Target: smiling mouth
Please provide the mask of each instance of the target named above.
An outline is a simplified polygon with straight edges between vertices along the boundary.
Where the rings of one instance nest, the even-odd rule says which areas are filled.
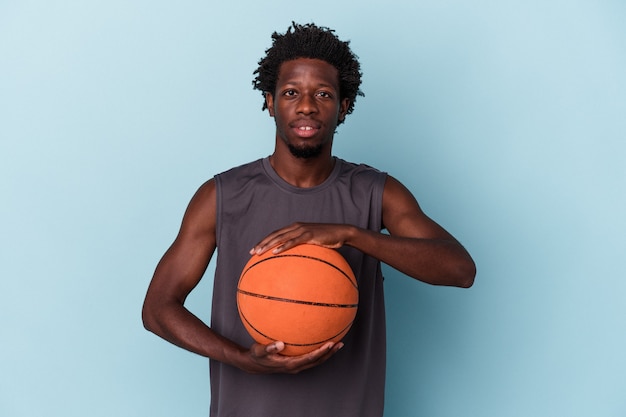
[[[307,125],[302,125],[298,126],[294,126],[293,129],[294,131],[299,137],[306,138],[310,137],[316,134],[319,130],[319,128],[315,126]]]

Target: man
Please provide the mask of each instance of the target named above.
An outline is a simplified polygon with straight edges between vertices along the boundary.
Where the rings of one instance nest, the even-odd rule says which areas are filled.
[[[264,106],[277,125],[273,155],[219,174],[201,186],[190,202],[179,233],[157,267],[145,299],[143,317],[146,328],[178,346],[211,359],[211,416],[266,417],[293,416],[338,417],[381,417],[383,410],[385,367],[385,329],[381,261],[407,275],[430,284],[470,287],[476,270],[470,255],[451,235],[424,214],[412,194],[394,178],[365,165],[352,164],[331,155],[334,131],[353,110],[361,79],[359,63],[346,42],[341,42],[329,28],[295,24],[284,34],[273,33],[273,43],[260,63],[254,85],[264,94]],[[359,282],[359,309],[353,326],[342,342],[327,344],[309,354],[293,357],[280,355],[284,342],[278,340],[265,346],[254,343],[239,320],[236,304],[237,279],[250,255],[273,251],[278,253],[305,242],[338,249],[351,265]],[[218,252],[210,328],[184,307],[186,297],[200,280],[216,248]]]

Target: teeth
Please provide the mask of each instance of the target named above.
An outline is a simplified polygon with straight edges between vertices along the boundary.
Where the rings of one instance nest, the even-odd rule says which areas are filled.
[[[305,126],[303,127],[299,127],[300,130],[313,130],[313,128],[309,126]]]

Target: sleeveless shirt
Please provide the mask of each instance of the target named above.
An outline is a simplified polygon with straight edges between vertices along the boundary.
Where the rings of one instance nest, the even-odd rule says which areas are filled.
[[[333,172],[322,184],[311,188],[298,188],[284,181],[273,169],[267,157],[216,175],[215,180],[217,195],[217,258],[214,282],[211,326],[216,332],[247,348],[254,342],[244,328],[237,311],[236,292],[239,275],[250,257],[249,249],[271,232],[295,222],[338,223],[349,224],[379,232],[382,226],[382,197],[386,174],[365,165],[352,164],[336,157]],[[382,272],[379,261],[345,245],[338,251],[346,258],[357,278],[359,290],[359,306],[353,326],[343,340],[344,347],[323,364],[295,375],[286,374],[254,375],[214,360],[210,360],[211,417],[380,417],[383,413],[385,374],[385,315]]]

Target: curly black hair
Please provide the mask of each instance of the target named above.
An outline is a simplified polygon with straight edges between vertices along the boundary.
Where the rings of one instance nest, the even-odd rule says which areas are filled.
[[[267,93],[275,94],[276,85],[280,67],[283,62],[301,58],[319,59],[327,62],[337,68],[339,74],[340,94],[340,99],[348,98],[350,102],[346,114],[352,113],[356,100],[356,95],[365,96],[360,89],[362,75],[358,58],[349,48],[349,41],[342,41],[334,34],[334,30],[324,27],[317,26],[313,23],[301,25],[292,21],[292,25],[283,35],[276,32],[272,33],[272,46],[265,51],[267,55],[259,61],[259,67],[253,72],[257,75],[253,82],[254,89],[260,90],[264,98]],[[268,109],[264,99],[262,110]]]

